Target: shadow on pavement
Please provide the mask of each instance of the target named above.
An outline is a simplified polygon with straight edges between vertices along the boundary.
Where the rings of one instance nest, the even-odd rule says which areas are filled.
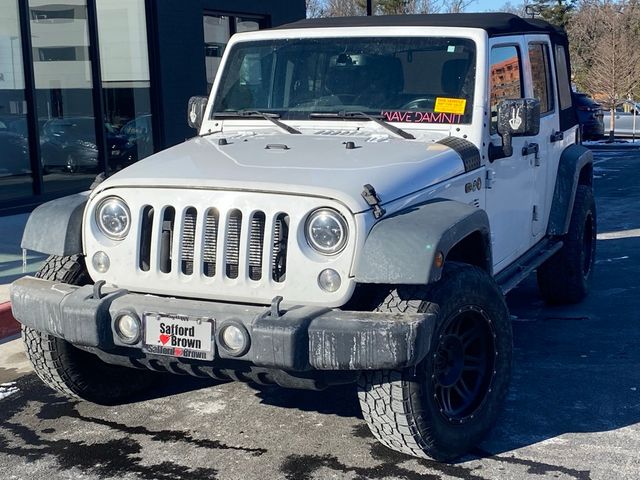
[[[332,387],[322,391],[314,391],[287,389],[276,386],[271,386],[256,388],[256,394],[264,404],[282,408],[290,408],[343,417],[363,418],[360,409],[355,385],[345,385]]]
[[[640,351],[640,331],[637,324],[637,312],[640,307],[638,276],[640,252],[640,238],[598,241],[599,252],[591,294],[581,304],[565,307],[546,307],[538,297],[535,278],[531,278],[520,288],[509,295],[508,302],[512,313],[519,317],[514,322],[514,365],[511,391],[502,420],[484,447],[493,453],[509,451],[568,433],[583,432],[605,432],[637,424],[640,420]],[[629,261],[629,256],[636,258],[635,262]]]

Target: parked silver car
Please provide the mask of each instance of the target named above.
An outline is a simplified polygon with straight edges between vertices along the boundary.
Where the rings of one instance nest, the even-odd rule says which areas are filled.
[[[631,137],[633,136],[640,137],[640,102],[633,102],[627,101],[617,107],[615,111],[615,121],[614,128],[615,136],[624,137]],[[605,132],[608,132],[610,128],[610,118],[611,114],[610,110],[604,110],[604,115],[603,120]]]

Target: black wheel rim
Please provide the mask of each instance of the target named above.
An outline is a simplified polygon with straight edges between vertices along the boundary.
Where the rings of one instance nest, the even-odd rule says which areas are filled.
[[[432,377],[434,397],[442,415],[449,421],[459,423],[472,419],[477,411],[481,408],[490,392],[495,370],[495,357],[497,356],[493,326],[486,312],[476,306],[468,306],[461,309],[444,324],[439,337],[439,341],[434,354]]]
[[[592,215],[588,215],[585,221],[583,236],[583,257],[582,272],[585,279],[589,278],[593,263],[595,240],[595,232],[593,224],[593,219]]]

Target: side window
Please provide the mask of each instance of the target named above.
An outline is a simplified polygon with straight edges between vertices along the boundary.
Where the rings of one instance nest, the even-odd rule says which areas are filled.
[[[533,43],[529,45],[529,57],[531,65],[533,85],[533,91],[534,97],[540,101],[540,111],[542,115],[553,111],[554,107],[554,97],[553,92],[549,58],[549,50],[547,44],[537,43]]]
[[[570,81],[567,69],[567,59],[564,46],[556,45],[555,51],[556,55],[555,57],[556,63],[556,76],[558,84],[559,102],[561,111],[572,107],[572,102],[570,85]]]
[[[490,59],[490,85],[491,133],[495,133],[497,130],[496,126],[497,122],[497,107],[499,102],[504,99],[523,98],[523,87],[521,71],[521,63],[519,50],[517,46],[499,46],[492,48]]]

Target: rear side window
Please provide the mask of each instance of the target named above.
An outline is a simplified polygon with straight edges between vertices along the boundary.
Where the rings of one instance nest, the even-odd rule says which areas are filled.
[[[534,97],[540,101],[540,108],[541,114],[552,112],[554,108],[554,101],[553,86],[551,74],[551,66],[549,56],[549,50],[547,45],[542,43],[533,43],[529,45],[529,57],[531,65]]]
[[[570,81],[567,69],[567,60],[564,47],[560,45],[556,45],[555,52],[556,54],[555,58],[556,62],[556,74],[558,85],[558,89],[560,108],[562,111],[572,107],[572,102],[570,85]]]
[[[518,47],[513,45],[493,47],[491,51],[490,85],[491,133],[497,132],[497,108],[500,101],[506,99],[515,99],[523,97],[523,91],[522,74],[520,54]]]

